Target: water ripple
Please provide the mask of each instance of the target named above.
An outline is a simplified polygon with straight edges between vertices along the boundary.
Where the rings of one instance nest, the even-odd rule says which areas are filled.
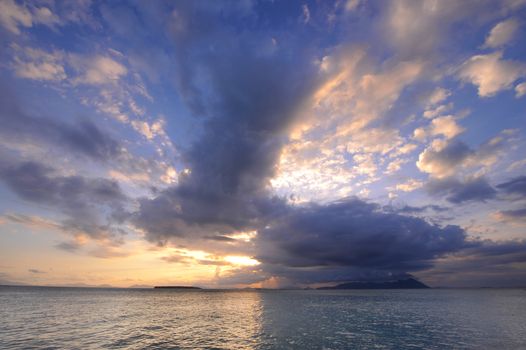
[[[2,349],[249,349],[494,349],[526,349],[526,292],[522,290],[431,290],[379,291],[190,291],[60,288],[0,287],[0,343]]]

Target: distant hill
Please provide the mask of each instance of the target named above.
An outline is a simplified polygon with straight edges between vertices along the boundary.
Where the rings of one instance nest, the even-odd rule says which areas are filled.
[[[320,290],[349,289],[425,289],[430,287],[417,280],[412,278],[407,279],[394,281],[380,282],[352,282],[340,284],[335,286],[317,288]]]
[[[134,289],[151,289],[152,287],[152,285],[136,284],[130,286],[127,288]]]
[[[158,289],[190,289],[194,289],[198,290],[203,288],[191,286],[156,286],[153,288]]]

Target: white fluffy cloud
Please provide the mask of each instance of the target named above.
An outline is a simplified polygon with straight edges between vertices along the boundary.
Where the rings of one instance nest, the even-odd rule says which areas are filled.
[[[80,83],[98,85],[114,83],[127,74],[127,67],[107,56],[102,56],[100,55],[90,59],[87,63],[87,67],[84,74],[76,80]]]
[[[126,75],[128,71],[126,67],[112,58],[106,55],[86,56],[58,51],[46,51],[33,47],[22,47],[14,43],[11,47],[14,53],[13,57],[12,68],[17,76],[28,79],[44,81],[56,81],[65,80],[68,76],[66,72],[66,66],[72,72],[74,76],[71,81],[74,84],[79,84],[102,85],[114,83]]]
[[[449,90],[442,88],[439,87],[432,91],[432,92],[429,97],[428,102],[428,106],[430,107],[436,105],[441,102],[445,101],[450,95],[451,97],[451,93]]]
[[[450,115],[448,116],[440,117],[432,120],[431,125],[431,131],[430,129],[431,134],[435,136],[438,135],[442,135],[448,139],[450,139],[462,133],[465,129],[458,125],[454,116]]]
[[[347,0],[346,4],[345,5],[345,11],[351,12],[357,9],[360,4],[361,1],[359,0]]]
[[[502,46],[506,44],[513,39],[516,32],[519,27],[519,21],[513,18],[501,22],[494,26],[488,35],[484,44],[484,47],[493,48],[497,48]]]
[[[447,104],[443,104],[436,107],[425,110],[423,114],[424,118],[431,119],[436,117],[442,114],[447,112],[453,108],[453,103],[449,103]]]
[[[457,124],[455,116],[451,115],[439,117],[432,120],[430,125],[427,127],[421,127],[414,130],[413,137],[419,141],[423,141],[427,138],[431,136],[443,136],[447,139],[451,139],[463,132],[465,129]]]
[[[161,119],[151,123],[151,124],[145,121],[136,120],[130,121],[133,128],[149,140],[152,140],[156,136],[165,136],[164,127],[165,120]]]
[[[489,169],[498,161],[499,157],[506,148],[514,139],[517,130],[503,130],[499,135],[482,144],[474,150],[464,143],[456,139],[445,140],[439,139],[434,140],[420,155],[416,164],[418,169],[423,172],[427,173],[436,178],[443,178],[455,175],[459,173],[463,170],[476,168],[483,169]]]
[[[59,81],[67,78],[63,63],[64,54],[58,51],[50,52],[46,52],[42,50],[34,48],[22,48],[17,45],[13,45],[12,47],[15,52],[13,67],[16,75],[22,78],[43,81]]]
[[[525,82],[518,84],[515,88],[516,93],[516,97],[519,98],[525,95],[526,95],[526,82]]]
[[[411,153],[417,146],[408,142],[400,134],[399,130],[385,125],[371,125],[388,117],[405,89],[426,75],[425,63],[419,59],[387,63],[376,68],[371,66],[364,51],[360,49],[347,50],[341,49],[319,61],[320,74],[326,77],[312,96],[313,108],[301,122],[294,126],[291,135],[292,142],[285,146],[281,154],[277,175],[271,182],[274,189],[279,193],[293,193],[303,199],[333,199],[352,194],[367,195],[368,190],[364,187],[378,180],[378,174],[382,169],[385,173],[392,174],[399,170],[408,159],[399,157]]]
[[[35,24],[41,24],[52,27],[60,23],[58,16],[52,12],[49,8],[42,6],[43,7],[29,6],[29,7],[24,4],[18,4],[13,0],[2,0],[0,3],[0,25],[13,34],[20,35],[20,27],[30,28]]]
[[[414,179],[410,179],[406,181],[407,182],[397,184],[394,189],[405,192],[410,192],[422,187],[424,183],[421,181]]]
[[[23,6],[19,6],[12,0],[5,0],[0,2],[0,24],[5,28],[12,33],[16,34],[20,34],[19,26],[28,27],[32,27],[32,16],[30,12],[27,8]]]
[[[484,97],[490,97],[502,90],[510,89],[515,81],[525,74],[526,70],[526,66],[521,62],[501,59],[503,55],[501,50],[493,53],[485,55],[477,55],[472,57],[463,64],[459,72],[459,76],[463,81],[471,83],[477,86],[479,96]]]

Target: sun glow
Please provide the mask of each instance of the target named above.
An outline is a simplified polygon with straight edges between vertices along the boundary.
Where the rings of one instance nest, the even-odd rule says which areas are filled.
[[[250,241],[257,236],[257,231],[250,231],[246,232],[239,232],[234,234],[228,235],[228,237],[236,240],[240,240],[245,242],[249,242]]]
[[[257,260],[247,256],[226,256],[225,255],[224,260],[234,265],[245,266],[255,266],[260,264],[261,263]]]

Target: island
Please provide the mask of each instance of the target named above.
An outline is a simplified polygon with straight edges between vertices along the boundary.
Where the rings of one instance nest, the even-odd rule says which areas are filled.
[[[339,284],[334,286],[316,288],[319,290],[357,289],[425,289],[430,287],[419,281],[413,278],[406,279],[393,281],[375,282],[351,282]]]

